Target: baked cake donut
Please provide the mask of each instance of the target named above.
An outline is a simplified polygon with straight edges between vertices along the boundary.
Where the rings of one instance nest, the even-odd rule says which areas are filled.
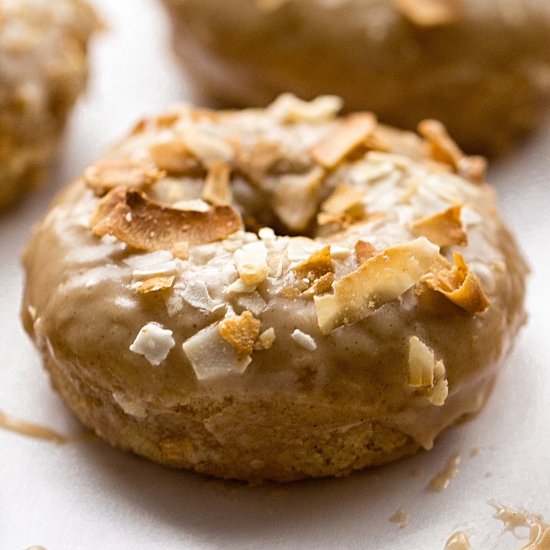
[[[526,266],[513,238],[497,213],[493,191],[484,181],[484,160],[464,155],[437,121],[422,122],[419,136],[379,125],[373,115],[365,112],[337,118],[340,99],[326,96],[307,103],[287,94],[265,109],[214,112],[185,106],[139,123],[130,134],[62,193],[33,234],[24,254],[26,285],[22,313],[24,325],[40,351],[53,384],[82,422],[111,444],[168,465],[233,479],[287,481],[310,477],[344,475],[367,466],[384,463],[432,446],[435,437],[445,428],[481,407],[491,390],[500,363],[525,317],[523,307]]]
[[[53,159],[63,126],[70,110],[85,85],[88,69],[86,52],[88,39],[99,23],[91,8],[82,0],[0,0],[0,209],[12,202],[25,190],[43,179],[45,171]]]
[[[516,139],[538,123],[550,95],[550,2],[543,0],[228,0],[164,0],[172,16],[175,47],[199,96],[219,104],[242,106],[264,106],[280,93],[290,91],[308,99],[325,92],[342,96],[351,111],[369,109],[377,113],[381,121],[413,130],[422,118],[435,118],[443,121],[459,144],[468,151],[495,154],[505,152]]]

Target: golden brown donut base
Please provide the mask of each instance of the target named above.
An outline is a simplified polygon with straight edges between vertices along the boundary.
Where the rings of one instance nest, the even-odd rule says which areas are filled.
[[[346,407],[345,397],[330,404],[310,397],[301,403],[282,397],[241,401],[236,405],[231,397],[214,402],[204,397],[191,397],[186,404],[170,411],[161,409],[144,419],[127,415],[115,401],[111,393],[82,379],[75,370],[56,362],[48,352],[43,351],[43,363],[50,376],[52,384],[82,423],[113,446],[136,454],[170,467],[186,469],[220,478],[258,482],[264,481],[287,482],[310,478],[347,476],[366,467],[382,465],[416,453],[422,447],[413,438],[379,419],[370,419],[355,407]],[[467,404],[458,399],[460,412],[453,423],[459,422],[478,411],[492,390],[497,370],[479,382],[485,394],[482,400]],[[205,427],[209,418],[218,420],[213,422],[226,438],[223,447]],[[350,425],[349,429],[333,428],[355,418],[361,417],[364,422]],[[263,415],[268,420],[263,424],[257,420]],[[247,462],[246,455],[253,457]]]
[[[287,96],[268,110],[217,114],[187,107],[143,123],[118,147],[67,188],[35,231],[24,255],[27,280],[22,310],[24,326],[41,352],[55,387],[82,422],[113,445],[161,463],[229,479],[291,481],[309,477],[340,476],[432,447],[437,434],[484,405],[503,359],[524,319],[523,302],[526,268],[518,248],[496,211],[491,187],[455,176],[449,170],[477,167],[480,162],[449,150],[452,164],[443,165],[422,156],[428,142],[378,126],[373,147],[388,145],[395,153],[371,150],[325,171],[320,191],[334,200],[336,181],[353,181],[367,212],[378,213],[332,236],[288,237],[263,229],[255,233],[232,229],[224,240],[190,245],[185,255],[165,241],[157,252],[137,250],[124,239],[146,247],[167,215],[172,215],[176,244],[192,219],[212,219],[228,206],[207,206],[207,211],[189,209],[189,201],[207,189],[203,170],[182,178],[152,169],[165,167],[166,145],[202,146],[194,160],[207,163],[204,151],[246,166],[247,155],[273,135],[281,142],[284,174],[263,172],[250,182],[235,170],[231,182],[235,202],[254,214],[280,200],[299,173],[320,173],[318,162],[329,162],[323,152],[347,131],[367,127],[372,132],[372,114],[340,119],[329,113],[322,122],[286,122],[287,111],[311,117],[311,109],[333,108],[334,98],[307,105]],[[469,243],[450,247],[463,251],[471,286],[452,301],[422,282],[422,274],[450,263],[449,245],[436,245],[416,234],[427,220],[441,219],[457,208],[465,213],[460,226]],[[318,275],[309,265],[306,277],[300,274],[305,263],[320,269],[328,253],[335,285],[316,296],[301,290]],[[119,185],[101,197],[95,193],[113,177],[147,177],[148,195],[165,204],[152,202],[146,195]],[[381,278],[346,299],[341,285],[370,272]],[[385,303],[356,317],[355,304],[372,295],[375,288]],[[128,235],[120,224],[116,234],[104,234],[97,228],[120,215],[133,231]],[[154,285],[167,279],[169,288],[141,292],[153,273],[173,276],[152,278]],[[412,281],[396,290],[394,270],[402,269]],[[254,196],[260,183],[272,184],[272,195]],[[358,242],[381,251],[364,260]],[[133,153],[156,159],[152,165],[123,156]],[[395,263],[397,253],[406,259],[412,249],[415,262]],[[392,263],[387,272],[376,267],[381,258]],[[429,137],[439,126],[431,122],[425,130]],[[237,286],[261,276],[252,288]],[[193,283],[204,281],[203,299]],[[145,345],[140,338],[144,331],[152,335]],[[234,327],[243,322],[248,323],[240,334]],[[319,206],[326,215],[328,198]],[[271,330],[271,342],[261,338]],[[435,232],[435,240],[449,237]],[[315,253],[302,247],[316,245]],[[210,167],[206,181],[216,172]],[[166,240],[172,233],[159,233]]]

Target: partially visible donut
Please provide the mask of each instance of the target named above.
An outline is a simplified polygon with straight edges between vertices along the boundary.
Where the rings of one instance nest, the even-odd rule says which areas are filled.
[[[493,191],[484,181],[484,160],[465,156],[436,121],[426,121],[419,127],[424,138],[379,125],[370,112],[336,118],[340,100],[325,96],[308,103],[286,95],[264,110],[214,112],[186,107],[140,122],[129,136],[67,188],[35,230],[23,258],[27,277],[22,312],[24,325],[39,349],[56,388],[83,423],[114,445],[171,466],[187,468],[225,478],[286,481],[317,476],[339,476],[431,447],[437,434],[464,416],[478,410],[489,395],[500,363],[524,319],[523,305],[526,264],[496,209]]]
[[[443,122],[466,151],[496,154],[506,152],[515,141],[539,123],[550,96],[550,2],[542,0],[227,0],[163,0],[172,15],[174,45],[199,96],[222,105],[264,106],[282,92],[291,91],[309,100],[322,92],[341,95],[351,111],[371,109],[383,122],[412,130],[422,118],[436,118]]]
[[[60,135],[69,112],[85,85],[88,69],[86,50],[89,38],[99,25],[98,20],[89,5],[81,0],[0,0],[0,209],[11,203],[27,189],[43,180],[45,173],[55,154]]]

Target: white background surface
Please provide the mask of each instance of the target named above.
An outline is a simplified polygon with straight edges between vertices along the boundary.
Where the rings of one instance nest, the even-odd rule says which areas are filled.
[[[266,548],[443,549],[446,538],[458,529],[466,531],[477,550],[521,547],[493,518],[489,499],[541,513],[550,520],[550,175],[550,126],[515,154],[493,168],[491,179],[499,190],[501,205],[533,265],[528,304],[530,319],[507,362],[489,404],[476,420],[451,430],[438,440],[434,450],[383,468],[361,473],[345,479],[298,483],[284,487],[248,487],[226,484],[188,473],[173,471],[112,449],[99,442],[73,441],[61,446],[0,431],[0,550],[22,550],[35,543],[50,550],[223,548],[240,550]],[[50,187],[38,191],[17,208],[0,218],[0,408],[15,416],[45,424],[69,435],[83,431],[50,387],[36,354],[19,325],[18,312],[22,282],[18,256],[33,223],[45,210],[53,194],[144,113],[158,111],[185,97],[185,85],[170,52],[165,16],[152,0],[95,0],[110,29],[93,46],[92,77],[88,93],[80,103],[68,129],[64,149]],[[425,485],[455,451],[464,454],[460,470],[447,492],[430,493]],[[402,530],[387,519],[400,507],[410,513],[410,525]],[[469,457],[473,448],[480,449],[477,457]]]

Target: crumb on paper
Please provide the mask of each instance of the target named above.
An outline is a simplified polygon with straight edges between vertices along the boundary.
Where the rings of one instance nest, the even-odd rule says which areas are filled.
[[[410,521],[410,515],[406,512],[400,508],[391,516],[390,515],[389,521],[398,524],[400,528],[404,528],[408,526]]]

